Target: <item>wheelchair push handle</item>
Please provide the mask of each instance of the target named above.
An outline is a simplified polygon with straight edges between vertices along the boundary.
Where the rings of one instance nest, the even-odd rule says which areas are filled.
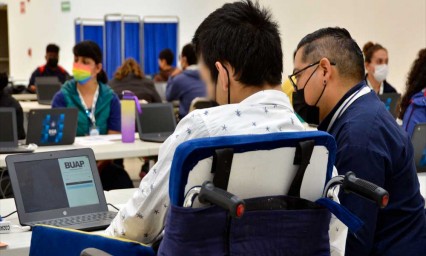
[[[235,195],[232,194],[222,189],[215,187],[213,183],[209,181],[205,181],[202,186],[198,196],[199,201],[202,203],[211,203],[219,206],[229,211],[230,215],[234,218],[241,218],[244,213],[245,209],[245,205],[244,201],[239,198]]]
[[[346,193],[351,192],[361,196],[372,201],[376,202],[380,208],[385,208],[389,201],[389,196],[388,192],[384,189],[370,182],[356,177],[356,176],[353,172],[349,172],[345,174],[342,186],[343,189]]]

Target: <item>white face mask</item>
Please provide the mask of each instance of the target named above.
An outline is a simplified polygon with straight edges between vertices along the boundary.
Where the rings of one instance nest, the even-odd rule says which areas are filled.
[[[385,81],[388,74],[389,69],[387,64],[382,64],[380,65],[376,65],[375,68],[374,77],[377,81],[381,83],[381,82]]]

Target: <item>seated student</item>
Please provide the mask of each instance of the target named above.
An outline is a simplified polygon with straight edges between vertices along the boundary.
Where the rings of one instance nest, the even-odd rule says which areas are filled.
[[[357,234],[348,234],[345,255],[426,255],[426,220],[423,197],[420,193],[419,182],[413,160],[413,149],[409,137],[400,128],[382,103],[366,83],[364,76],[364,62],[362,52],[347,30],[340,28],[323,28],[306,36],[298,43],[294,64],[294,73],[289,77],[298,79],[292,82],[303,95],[307,104],[319,107],[320,130],[327,131],[336,138],[337,152],[335,165],[340,176],[352,170],[359,178],[365,179],[382,187],[389,192],[390,200],[386,208],[380,210],[374,203],[354,195],[340,193],[340,202],[363,221],[364,225]]]
[[[92,41],[83,41],[74,46],[73,50],[74,56],[74,60],[73,73],[74,79],[68,81],[63,85],[61,90],[55,95],[52,103],[52,107],[73,107],[79,109],[78,118],[77,136],[83,136],[87,135],[120,133],[121,127],[121,116],[120,103],[119,99],[112,89],[107,84],[107,78],[106,74],[102,68],[102,53],[98,45]]]
[[[288,98],[280,89],[283,67],[281,42],[277,23],[271,19],[270,12],[249,1],[226,4],[209,15],[197,29],[193,40],[199,60],[201,76],[207,85],[209,96],[216,100],[221,106],[205,109],[196,110],[181,120],[175,131],[160,148],[158,161],[141,182],[140,187],[129,201],[120,211],[107,230],[105,234],[123,237],[145,243],[152,243],[162,230],[169,203],[168,187],[170,169],[176,147],[183,142],[192,139],[206,137],[247,134],[260,134],[284,131],[303,131],[303,126],[294,114]]]
[[[411,138],[415,125],[419,123],[426,123],[426,48],[423,49],[418,52],[418,57],[414,62],[410,72],[409,73],[406,85],[406,89],[401,101],[400,106],[401,111],[398,117],[403,120],[403,127],[405,131],[407,131]]]
[[[110,86],[119,97],[121,99],[123,90],[130,90],[137,96],[139,100],[145,100],[149,103],[156,103],[161,102],[161,98],[155,88],[153,81],[145,77],[145,76],[137,62],[133,58],[129,58],[118,68],[113,79],[109,83]]]
[[[368,86],[373,89],[376,93],[380,95],[384,93],[395,93],[397,92],[395,88],[389,84],[386,80],[388,73],[388,52],[382,45],[369,42],[363,46],[363,51],[365,58],[365,68],[367,72],[366,76],[365,76]]]
[[[46,53],[45,57],[46,61],[46,64],[37,68],[32,74],[29,82],[28,89],[31,92],[35,92],[36,89],[35,84],[35,78],[38,77],[50,76],[54,76],[58,77],[59,81],[63,83],[71,77],[66,70],[62,67],[58,65],[59,57],[59,52],[60,48],[54,44],[49,44],[46,48]]]
[[[7,87],[8,83],[8,75],[5,73],[1,72],[0,75],[0,107],[8,107],[15,108],[16,112],[17,124],[18,132],[17,130],[18,138],[19,140],[25,139],[26,136],[23,123],[24,117],[23,110],[19,102],[5,91],[4,89]]]
[[[182,118],[188,114],[189,110],[192,100],[198,97],[206,97],[206,87],[203,81],[201,80],[199,70],[197,64],[197,58],[193,44],[188,44],[183,47],[180,59],[181,66],[183,70],[176,69],[169,79],[166,89],[166,97],[167,101],[173,101],[178,100],[180,101],[179,108],[179,117]]]
[[[160,72],[154,76],[154,81],[157,82],[167,82],[172,73],[175,71],[175,67],[172,66],[174,57],[174,55],[171,49],[165,49],[160,52],[158,62],[160,70]]]
[[[79,109],[78,118],[77,136],[95,135],[102,134],[116,134],[120,133],[121,127],[121,111],[119,99],[112,89],[107,85],[107,77],[105,72],[102,68],[102,53],[98,45],[92,41],[83,41],[74,46],[73,50],[74,56],[74,60],[73,73],[74,79],[68,81],[63,85],[61,90],[55,95],[52,103],[52,107],[71,107]],[[128,174],[123,168],[123,162],[120,158],[119,160],[103,160],[97,162],[99,172],[104,190],[127,188],[133,187],[132,183]]]

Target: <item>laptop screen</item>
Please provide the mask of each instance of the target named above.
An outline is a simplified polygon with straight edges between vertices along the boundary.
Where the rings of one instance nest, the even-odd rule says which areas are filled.
[[[49,159],[20,162],[15,162],[15,169],[25,212],[29,213],[57,209],[99,204],[99,199],[88,156],[73,157],[54,159]]]
[[[175,128],[175,119],[173,111],[173,108],[171,104],[147,104],[141,105],[142,113],[139,117],[140,126],[142,130],[141,132],[144,134],[154,133],[173,132]]]
[[[14,136],[13,113],[10,111],[0,111],[0,119],[2,123],[6,124],[7,125],[2,125],[0,131],[0,144],[4,142],[14,142]]]
[[[51,101],[55,95],[61,88],[61,84],[59,83],[55,84],[41,84],[37,85],[37,91],[38,99],[41,101]]]

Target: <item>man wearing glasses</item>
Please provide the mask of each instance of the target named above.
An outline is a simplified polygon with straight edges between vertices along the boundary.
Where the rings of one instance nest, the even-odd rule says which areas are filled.
[[[339,28],[324,28],[305,36],[297,46],[294,63],[294,73],[288,77],[299,94],[303,95],[307,104],[319,107],[319,130],[327,131],[335,137],[338,147],[335,165],[340,175],[350,171],[355,172],[358,177],[365,179],[385,188],[390,193],[390,200],[386,209],[380,209],[372,203],[356,196],[341,193],[340,198],[342,204],[364,221],[364,226],[358,233],[348,235],[346,247],[346,255],[426,255],[426,220],[424,208],[424,201],[420,193],[418,180],[413,159],[413,149],[407,134],[399,128],[394,119],[364,80],[364,62],[362,52],[347,30]]]

